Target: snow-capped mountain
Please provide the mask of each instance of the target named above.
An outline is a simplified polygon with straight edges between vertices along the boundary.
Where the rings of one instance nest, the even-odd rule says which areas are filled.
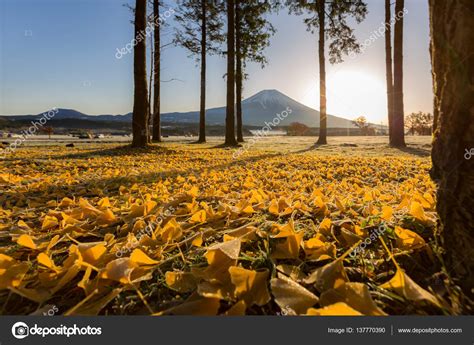
[[[298,122],[303,123],[311,127],[319,127],[319,111],[306,106],[287,96],[277,90],[264,90],[242,101],[243,121],[244,125],[257,126],[264,126],[266,122],[272,121],[285,111],[289,113],[286,117],[280,116],[283,119],[279,125],[287,125],[293,122]],[[162,118],[164,122],[197,122],[199,117],[199,112],[195,112],[162,114]],[[206,122],[209,124],[225,124],[226,107],[210,108],[206,112]],[[328,128],[355,128],[351,120],[331,115],[327,115]]]
[[[264,90],[242,101],[243,119],[244,125],[253,126],[264,126],[266,122],[272,122],[280,113],[287,116],[280,116],[280,126],[284,126],[294,122],[298,122],[303,123],[311,127],[319,127],[319,111],[306,106],[289,97],[275,89],[270,90]],[[55,121],[62,120],[72,121],[76,120],[100,122],[109,122],[130,123],[132,119],[132,113],[121,115],[88,115],[72,109],[64,109],[60,108],[54,118]],[[190,112],[184,112],[162,113],[161,118],[163,123],[199,123],[199,111],[192,111]],[[212,125],[224,125],[225,121],[226,107],[219,107],[206,110],[206,123]],[[351,120],[331,115],[327,115],[327,120],[328,128],[355,128]],[[4,118],[11,121],[20,120],[32,120],[41,116],[42,113],[37,115],[23,115],[5,116]]]

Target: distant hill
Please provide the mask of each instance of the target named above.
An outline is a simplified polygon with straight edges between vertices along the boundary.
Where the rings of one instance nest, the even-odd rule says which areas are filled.
[[[311,127],[319,127],[319,111],[306,106],[285,95],[277,90],[264,90],[242,101],[243,117],[244,126],[264,126],[266,122],[270,122],[284,111],[288,111],[288,116],[281,121],[279,125],[284,126],[294,122],[298,122],[303,123]],[[72,109],[66,109],[60,108],[58,112],[52,120],[51,125],[56,126],[63,124],[68,128],[90,128],[85,126],[92,126],[92,128],[101,128],[108,127],[103,123],[108,123],[111,128],[123,127],[130,124],[132,120],[132,113],[121,115],[88,115]],[[199,111],[192,111],[190,112],[181,112],[165,113],[161,114],[162,122],[169,124],[190,124],[199,122]],[[206,123],[210,125],[225,125],[225,107],[207,109],[206,114]],[[11,115],[3,117],[3,122],[0,121],[0,126],[4,127],[15,122],[26,123],[41,117],[42,113],[35,115]],[[328,128],[355,128],[351,120],[331,115],[327,115]],[[8,121],[5,125],[5,120]]]

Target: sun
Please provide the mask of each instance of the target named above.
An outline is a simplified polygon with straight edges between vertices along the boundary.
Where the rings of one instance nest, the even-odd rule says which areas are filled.
[[[352,119],[359,116],[365,116],[368,121],[376,124],[385,123],[387,114],[386,91],[386,87],[384,83],[369,73],[358,71],[339,71],[335,73],[327,76],[327,101],[328,113]]]
[[[328,114],[334,115],[350,119],[360,116],[365,116],[369,122],[376,124],[382,123],[386,124],[387,120],[386,86],[383,82],[375,77],[371,74],[366,72],[350,70],[351,71],[339,71],[327,74],[327,110]],[[319,109],[319,81],[315,81],[308,86],[302,100],[304,104],[315,109]]]

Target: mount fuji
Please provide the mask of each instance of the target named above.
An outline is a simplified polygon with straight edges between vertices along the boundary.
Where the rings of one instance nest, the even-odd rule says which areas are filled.
[[[282,112],[287,111],[288,115],[278,124],[282,126],[288,125],[293,122],[299,122],[311,127],[319,128],[319,111],[311,108],[300,103],[275,89],[264,90],[242,101],[243,121],[244,125],[249,126],[264,126],[266,122],[271,122]],[[75,110],[59,108],[57,113],[54,117],[54,122],[67,123],[73,126],[75,122],[81,123],[81,127],[90,122],[103,124],[108,123],[113,123],[127,125],[131,123],[132,119],[132,113],[121,115],[88,115]],[[199,111],[193,111],[189,112],[183,112],[161,113],[161,119],[164,124],[191,124],[199,122]],[[206,123],[209,125],[225,125],[226,108],[224,107],[206,109]],[[327,128],[356,128],[351,120],[331,115],[327,115]],[[39,118],[41,114],[37,115],[18,115],[4,116],[3,119],[7,121],[31,121]]]
[[[264,90],[242,101],[243,123],[248,126],[263,126],[266,122],[270,122],[285,110],[290,114],[280,122],[281,127],[287,125],[293,122],[299,122],[311,127],[319,127],[319,111],[311,108],[300,103],[275,89]],[[163,122],[198,122],[199,112],[178,113],[170,113],[162,114],[162,118]],[[226,107],[206,109],[206,123],[213,125],[223,125],[225,122]],[[327,115],[327,124],[328,128],[356,128],[351,120],[331,115]]]

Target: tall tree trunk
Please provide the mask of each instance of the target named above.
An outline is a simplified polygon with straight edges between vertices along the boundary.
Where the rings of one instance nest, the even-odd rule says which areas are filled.
[[[148,98],[146,64],[146,40],[138,41],[134,48],[134,101],[133,110],[132,131],[133,135],[132,146],[137,147],[143,147],[147,146],[148,140]],[[135,28],[134,33],[135,37],[139,37],[140,34],[144,35],[146,27],[146,0],[136,0],[135,15]]]
[[[387,95],[388,117],[389,137],[389,141],[392,145],[393,129],[393,64],[392,60],[391,31],[391,5],[390,0],[385,0],[385,25],[386,29],[385,34],[385,42],[386,64],[386,73]]]
[[[236,103],[237,137],[237,142],[244,142],[243,135],[242,106],[242,92],[243,86],[242,57],[241,36],[241,19],[240,0],[235,0],[236,10],[235,14],[236,30]]]
[[[227,66],[227,86],[226,109],[226,122],[225,145],[235,146],[237,143],[235,136],[235,12],[235,5],[234,0],[227,0]]]
[[[159,0],[154,0],[153,4],[154,18],[154,75],[154,82],[153,89],[154,87],[153,102],[153,123],[152,132],[153,141],[161,142],[161,129],[160,106],[160,80],[161,64],[160,29],[161,29]]]
[[[206,142],[206,130],[205,117],[206,109],[206,48],[207,34],[206,30],[207,26],[206,19],[206,0],[201,0],[201,14],[202,18],[201,23],[201,71],[200,110],[199,136],[198,142],[202,143]]]
[[[398,16],[398,20],[395,22],[394,43],[394,96],[393,105],[394,109],[393,114],[393,126],[392,133],[393,137],[390,144],[395,147],[405,147],[404,130],[404,123],[403,78],[403,16]],[[403,13],[404,9],[404,0],[396,0],[395,11],[396,14]]]
[[[474,296],[474,276],[474,158],[469,154],[474,145],[474,2],[470,0],[430,0],[431,52],[433,80],[435,97],[434,108],[434,135],[432,155],[433,166],[431,175],[438,184],[437,201],[437,209],[440,219],[442,241],[445,252],[445,261],[448,273],[454,278],[468,295]]]
[[[153,83],[154,67],[154,56],[153,41],[153,37],[150,36],[150,74],[149,79],[148,106],[148,111],[149,115],[148,124],[150,126],[152,126],[152,122],[153,118],[152,113],[153,115],[152,102]]]
[[[325,55],[325,0],[318,0],[319,33],[319,61],[320,83],[320,120],[319,137],[317,143],[321,145],[327,144],[327,126],[326,83]]]

